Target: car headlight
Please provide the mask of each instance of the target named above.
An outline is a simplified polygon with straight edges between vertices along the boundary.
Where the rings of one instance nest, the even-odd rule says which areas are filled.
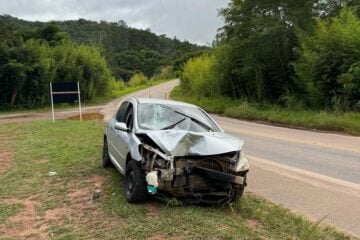
[[[238,160],[234,165],[232,169],[233,172],[239,172],[248,171],[249,169],[249,164],[248,160],[243,151],[242,150],[239,154],[239,156]]]

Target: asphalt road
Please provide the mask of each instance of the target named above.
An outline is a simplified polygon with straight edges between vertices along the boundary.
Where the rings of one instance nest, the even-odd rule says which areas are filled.
[[[250,161],[249,185],[248,190],[264,197],[273,202],[284,206],[307,216],[316,221],[323,219],[324,223],[330,224],[360,237],[360,137],[356,137],[310,131],[299,130],[254,123],[216,116],[213,116],[226,132],[245,140],[245,151]]]
[[[339,134],[292,129],[249,122],[213,115],[216,120],[225,131],[245,140],[245,151],[250,161],[249,184],[247,190],[263,197],[277,204],[282,205],[294,211],[304,215],[315,221],[322,219],[323,223],[330,224],[355,235],[360,236],[360,137],[356,137]],[[170,91],[179,82],[175,80],[154,87],[131,94],[125,97],[140,97],[167,98]],[[116,99],[108,104],[101,106],[85,108],[84,112],[99,112],[104,115],[105,122],[119,106],[121,99]],[[31,114],[32,117],[20,116],[20,118],[33,119],[49,117],[49,112],[40,114]],[[69,113],[57,113],[61,119],[67,117]],[[17,117],[11,116],[7,120],[12,119],[16,121]],[[0,122],[4,120],[4,116],[0,116]]]

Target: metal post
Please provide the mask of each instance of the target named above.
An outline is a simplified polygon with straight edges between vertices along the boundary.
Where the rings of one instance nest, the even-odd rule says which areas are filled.
[[[54,110],[53,95],[52,88],[52,84],[50,81],[50,91],[51,99],[52,113],[52,119],[54,123],[55,121]]]
[[[81,104],[81,100],[80,91],[79,82],[77,82],[78,94],[79,109],[80,122],[81,120],[82,122],[82,113]]]
[[[151,89],[151,83],[148,79],[148,86],[149,86],[148,90],[149,98],[151,98],[150,87]]]

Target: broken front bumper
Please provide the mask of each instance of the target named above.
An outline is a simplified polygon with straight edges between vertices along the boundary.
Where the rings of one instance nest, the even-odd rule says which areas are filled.
[[[148,190],[150,194],[156,194],[158,190],[169,193],[174,196],[180,197],[219,196],[226,197],[231,195],[240,189],[243,189],[246,185],[246,174],[248,170],[248,163],[245,157],[240,158],[239,153],[231,153],[226,155],[214,156],[205,156],[185,157],[175,158],[164,154],[159,151],[148,146],[144,146],[147,150],[151,150],[154,154],[150,154],[147,158],[149,160],[145,162],[146,180],[148,184]]]
[[[218,171],[213,170],[201,167],[194,167],[190,170],[194,173],[201,175],[210,179],[218,180],[224,182],[232,183],[242,185],[246,184],[245,183],[245,177],[235,175]]]
[[[229,190],[246,186],[246,173],[242,174],[241,176],[214,170],[202,167],[186,167],[184,168],[177,168],[172,170],[160,170],[149,172],[146,176],[146,181],[147,179],[149,193],[154,194],[156,193],[158,188],[178,196],[184,195],[192,195],[196,192],[200,193],[200,191],[209,195],[219,192],[227,194]]]

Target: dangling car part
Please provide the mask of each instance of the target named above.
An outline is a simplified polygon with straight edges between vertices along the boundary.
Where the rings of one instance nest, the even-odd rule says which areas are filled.
[[[174,101],[150,99],[129,99],[123,103],[108,123],[104,133],[103,166],[106,167],[112,164],[125,176],[125,191],[127,200],[132,203],[145,201],[149,194],[166,193],[189,202],[221,203],[234,201],[243,194],[246,183],[246,176],[249,170],[249,164],[243,152],[243,141],[225,133],[219,126],[205,111],[194,105]]]

